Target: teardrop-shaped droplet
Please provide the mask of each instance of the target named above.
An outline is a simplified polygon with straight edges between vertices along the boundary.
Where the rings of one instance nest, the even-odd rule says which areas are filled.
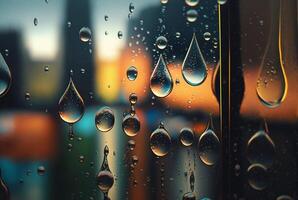
[[[185,0],[185,3],[189,6],[193,6],[191,7],[198,5],[199,1],[200,0]]]
[[[272,166],[274,160],[275,154],[275,145],[271,138],[270,138],[266,122],[264,122],[264,127],[260,130],[255,133],[249,140],[247,146],[247,157],[248,161],[252,164],[258,163],[268,167]]]
[[[133,66],[130,66],[127,70],[127,78],[131,81],[133,81],[137,78],[138,74],[137,68]]]
[[[140,122],[136,114],[132,115],[130,113],[126,115],[123,120],[122,125],[123,132],[127,135],[131,137],[137,135],[140,130]]]
[[[3,200],[1,199],[5,200],[9,200],[10,198],[8,187],[7,187],[2,178],[2,172],[0,168],[0,199]]]
[[[112,129],[114,125],[115,119],[114,113],[113,112],[111,108],[107,107],[102,107],[104,108],[99,109],[96,114],[95,119],[95,124],[97,129],[102,132],[106,132]]]
[[[264,166],[260,164],[251,164],[247,170],[248,180],[249,185],[254,189],[260,191],[265,189],[267,187],[268,181],[268,175],[267,168]]]
[[[290,196],[286,195],[281,195],[277,197],[276,200],[293,200],[295,199]]]
[[[105,146],[104,151],[104,158],[102,163],[101,168],[96,178],[97,185],[100,190],[105,194],[107,194],[111,187],[113,186],[114,182],[114,177],[109,167],[108,162],[107,155],[108,157],[109,151],[108,146]]]
[[[285,98],[287,93],[287,80],[283,64],[280,37],[281,32],[280,29],[281,25],[280,24],[280,6],[277,1],[272,3],[273,8],[272,13],[272,24],[269,37],[268,42],[263,59],[261,63],[259,75],[256,88],[258,98],[264,105],[270,108],[274,108],[279,106]]]
[[[150,80],[150,86],[151,90],[155,96],[160,97],[164,97],[168,96],[171,92],[173,87],[173,81],[170,73],[164,60],[162,55],[160,55],[159,59],[152,73]]]
[[[79,36],[81,41],[83,42],[87,42],[91,40],[91,33],[92,35],[90,28],[86,27],[82,27],[79,32]]]
[[[59,114],[62,120],[70,124],[72,124],[80,120],[82,117],[84,113],[84,102],[82,98],[76,88],[72,80],[72,78],[71,77],[68,85],[64,93],[60,99],[59,102],[58,106]]]
[[[203,83],[207,76],[207,69],[205,61],[198,44],[195,33],[194,33],[188,50],[182,65],[182,73],[183,77],[187,83],[193,86],[197,86]]]
[[[161,123],[157,129],[151,134],[150,139],[150,146],[153,153],[157,156],[164,156],[170,151],[171,145],[171,138],[168,132],[164,127],[162,123]]]
[[[217,136],[214,131],[214,129],[212,123],[212,117],[209,122],[208,128],[204,131],[204,133],[200,136],[198,144],[198,148],[199,156],[203,163],[210,166],[215,164],[218,162],[220,155],[220,142]]]
[[[181,144],[185,146],[191,146],[193,144],[194,138],[194,134],[192,129],[188,128],[182,128],[180,132],[179,137]]]
[[[6,94],[10,87],[12,78],[11,79],[11,74],[9,68],[4,59],[1,53],[0,54],[0,97],[1,97]]]

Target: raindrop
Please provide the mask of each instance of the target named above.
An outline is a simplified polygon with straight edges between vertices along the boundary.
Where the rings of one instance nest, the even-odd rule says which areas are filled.
[[[67,23],[68,28],[71,28],[72,23],[69,21]]]
[[[130,100],[131,105],[135,105],[137,102],[137,95],[135,93],[131,93],[129,97],[129,102]]]
[[[34,18],[33,23],[34,21],[34,26],[37,26],[38,24],[38,19],[36,18]]]
[[[60,114],[61,119],[67,123],[72,124],[80,120],[82,117],[84,113],[84,103],[82,98],[78,92],[72,80],[72,78],[71,77],[68,85],[64,93],[61,97],[58,104],[59,116]]]
[[[43,176],[45,174],[46,170],[44,166],[39,166],[37,169],[37,171],[38,175]]]
[[[104,17],[105,22],[106,21],[110,20],[109,19],[109,18],[106,14]]]
[[[25,95],[25,100],[28,101],[31,99],[31,96],[29,92],[26,92]]]
[[[166,37],[162,36],[159,36],[156,40],[156,44],[159,49],[161,49],[161,50],[166,48],[167,46],[167,42],[168,42]]]
[[[170,151],[171,145],[171,138],[168,132],[165,128],[163,124],[164,123],[160,123],[158,128],[151,134],[150,139],[150,146],[153,153],[157,156],[164,156]]]
[[[268,181],[268,177],[267,168],[264,166],[260,164],[251,164],[247,170],[248,178],[248,182],[251,187],[256,190],[260,190],[258,191],[264,190],[267,186]]]
[[[91,34],[92,36],[91,31],[88,27],[82,27],[79,32],[79,36],[81,41],[83,42],[87,42],[91,40]]]
[[[272,25],[269,36],[267,46],[265,50],[264,56],[262,60],[258,79],[256,89],[259,100],[266,106],[270,108],[274,108],[279,106],[285,98],[287,93],[287,79],[284,68],[282,58],[282,53],[280,45],[281,45],[280,40],[280,10],[279,5],[276,5],[273,10],[272,15]]]
[[[175,34],[176,38],[180,38],[181,37],[181,33],[180,32],[176,32]]]
[[[218,0],[218,4],[223,5],[228,1],[226,0]]]
[[[6,94],[10,87],[12,78],[11,75],[9,68],[4,59],[1,53],[0,54],[0,97],[4,96]]]
[[[272,165],[274,160],[275,154],[275,145],[269,135],[269,131],[265,120],[264,123],[263,127],[252,136],[249,140],[247,146],[247,158],[251,164],[259,163],[267,167],[273,166]]]
[[[191,146],[193,144],[194,138],[194,134],[192,130],[193,129],[188,128],[185,128],[181,129],[179,137],[181,143],[185,146]]]
[[[101,168],[98,174],[97,173],[96,181],[98,188],[102,191],[104,195],[104,199],[108,198],[108,193],[111,187],[113,186],[114,182],[114,177],[109,167],[108,162],[107,155],[108,157],[109,151],[107,144],[104,149],[104,157]]]
[[[95,119],[95,124],[97,129],[102,132],[106,132],[112,129],[114,125],[115,119],[114,114],[111,108],[107,107],[102,107],[104,108],[99,109],[96,114]]]
[[[48,66],[44,66],[44,71],[47,72],[49,71],[49,67]]]
[[[132,3],[130,3],[129,6],[129,12],[132,13],[134,12],[135,8],[134,4]]]
[[[285,195],[281,195],[277,197],[276,200],[294,200],[291,196]]]
[[[168,2],[168,0],[160,0],[161,4],[167,4]]]
[[[119,39],[122,39],[123,35],[122,31],[118,31],[118,35],[117,33]]]
[[[191,7],[198,5],[199,1],[200,0],[185,0],[185,3],[189,6],[193,6]]]
[[[209,41],[211,39],[211,35],[210,32],[205,32],[203,35],[204,39],[207,41]]]
[[[164,97],[168,96],[171,92],[173,87],[173,81],[170,73],[164,60],[162,55],[160,55],[159,59],[151,75],[150,80],[150,86],[151,90],[155,96],[160,97]]]
[[[188,22],[195,22],[196,21],[198,16],[198,12],[194,9],[191,9],[186,12],[186,17]]]
[[[136,145],[135,141],[133,140],[129,140],[128,142],[128,146],[131,151],[134,150],[134,149]]]
[[[205,61],[198,44],[195,33],[194,33],[188,50],[182,65],[182,73],[183,77],[187,83],[193,86],[197,86],[203,83],[207,76],[207,69]]]
[[[133,81],[137,78],[138,72],[136,67],[132,66],[130,66],[127,70],[126,75],[127,73],[127,78],[131,81]]]
[[[212,117],[210,117],[207,128],[201,136],[200,136],[198,144],[198,148],[199,156],[202,162],[210,166],[215,164],[218,162],[220,154],[220,142],[216,134],[215,135],[213,124]]]
[[[137,116],[136,115],[136,114],[132,116],[131,114],[127,114],[124,118],[122,124],[122,128],[124,132],[127,135],[131,137],[137,135],[140,129],[140,122]]]
[[[0,167],[0,198],[4,200],[9,200],[10,198],[8,187],[7,187],[2,178],[2,171]]]

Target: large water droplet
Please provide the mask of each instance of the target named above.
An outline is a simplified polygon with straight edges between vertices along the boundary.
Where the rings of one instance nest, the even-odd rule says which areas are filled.
[[[195,22],[197,20],[198,16],[198,12],[194,9],[191,9],[186,12],[186,17],[188,22]]]
[[[203,163],[204,163],[207,165],[213,165],[217,163],[219,159],[220,153],[220,142],[217,136],[214,131],[214,129],[212,123],[212,118],[211,120],[210,118],[208,127],[200,137],[199,139],[198,146],[199,156]]]
[[[267,187],[268,179],[267,168],[264,166],[260,164],[253,164],[252,166],[251,164],[247,170],[248,178],[248,182],[251,187],[256,190],[263,190]]]
[[[107,155],[108,157],[109,151],[108,146],[105,146],[104,151],[104,157],[101,168],[96,178],[97,185],[100,190],[104,193],[104,196],[107,196],[108,192],[113,185],[114,183],[114,177],[109,167],[108,162]]]
[[[98,130],[102,132],[106,132],[112,129],[114,125],[115,119],[114,114],[111,108],[107,107],[102,107],[104,108],[99,109],[96,114],[95,119],[95,124]]]
[[[151,90],[155,96],[160,97],[165,97],[169,95],[172,90],[173,86],[173,81],[170,73],[164,60],[162,55],[160,55],[159,59],[151,75],[150,80],[150,86]]]
[[[183,77],[187,83],[193,86],[197,86],[203,83],[207,76],[207,69],[205,61],[198,44],[195,33],[194,32],[189,48],[182,65],[182,73]]]
[[[194,6],[198,5],[199,1],[200,0],[185,0],[185,3],[189,6]]]
[[[61,97],[58,106],[59,114],[62,120],[70,124],[72,124],[80,120],[84,113],[84,103],[82,98],[76,88],[72,80],[72,78],[71,77],[68,85],[64,93]]]
[[[140,122],[136,114],[135,114],[132,116],[131,114],[127,114],[124,118],[122,124],[122,128],[125,134],[126,132],[126,135],[131,136],[131,137],[137,135],[140,129]]]
[[[9,68],[4,59],[1,53],[0,54],[0,97],[1,97],[6,94],[10,87],[12,78],[11,79],[11,74]]]
[[[260,130],[255,133],[249,140],[247,146],[247,158],[251,164],[252,164],[258,163],[268,167],[272,166],[274,160],[275,154],[275,145],[274,143],[268,134],[269,134],[266,121],[265,123],[264,121],[264,127]]]
[[[127,70],[127,77],[130,81],[134,81],[137,77],[138,73],[137,68],[133,66],[130,66]]]
[[[91,30],[87,27],[82,27],[79,32],[79,36],[81,41],[83,42],[87,42],[91,40]]]
[[[167,42],[168,42],[166,37],[162,36],[159,36],[156,40],[156,44],[159,49],[161,49],[161,50],[166,48],[167,46]]]
[[[287,80],[283,64],[282,57],[280,38],[280,10],[279,5],[272,4],[272,6],[275,6],[272,13],[272,26],[264,56],[262,61],[256,88],[257,95],[261,102],[266,106],[270,108],[278,107],[285,98],[287,93]]]
[[[194,134],[192,130],[193,129],[188,128],[185,128],[181,129],[179,136],[180,142],[185,146],[189,146],[193,144],[194,138]]]
[[[171,138],[169,134],[165,128],[164,127],[162,123],[161,123],[157,129],[151,134],[150,139],[150,146],[153,153],[157,156],[164,156],[170,151],[171,145]]]

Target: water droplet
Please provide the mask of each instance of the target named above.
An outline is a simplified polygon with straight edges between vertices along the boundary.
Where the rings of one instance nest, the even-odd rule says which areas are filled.
[[[205,61],[198,44],[195,33],[194,33],[188,50],[182,65],[182,73],[183,77],[187,83],[193,86],[197,86],[203,83],[207,76],[207,69]]]
[[[281,195],[277,197],[276,200],[294,200],[291,196],[285,195]]]
[[[179,137],[181,143],[185,146],[189,146],[193,144],[194,138],[194,134],[192,130],[193,129],[188,128],[185,128],[181,129]]]
[[[176,32],[175,34],[176,38],[180,38],[181,37],[181,33],[180,32]]]
[[[171,145],[171,138],[169,134],[162,124],[160,124],[158,128],[153,132],[152,133],[150,137],[150,146],[153,153],[157,156],[164,156],[170,151]]]
[[[269,134],[266,121],[263,126],[263,128],[255,133],[249,140],[247,146],[247,158],[251,164],[259,163],[267,167],[273,166],[272,165],[274,160],[275,154],[275,145],[274,143],[268,134]]]
[[[72,78],[71,77],[68,85],[64,93],[61,97],[58,106],[59,114],[62,120],[70,124],[72,124],[80,120],[82,117],[84,113],[84,103],[82,98],[78,92],[72,80]]]
[[[134,140],[129,140],[128,142],[128,146],[131,151],[134,150],[136,144]]]
[[[48,66],[44,66],[44,71],[47,72],[49,71],[49,67]]]
[[[85,161],[85,157],[81,155],[80,157],[79,155],[79,162],[82,163]]]
[[[168,0],[160,0],[161,4],[167,4],[168,2]]]
[[[119,39],[122,39],[123,35],[122,31],[118,31],[118,35],[117,33]]]
[[[104,151],[104,157],[101,168],[96,178],[97,185],[100,190],[104,193],[104,196],[107,196],[108,192],[113,185],[114,183],[114,177],[110,170],[108,163],[107,157],[109,153],[109,151],[108,146],[105,146]]]
[[[258,191],[264,190],[267,186],[268,181],[268,177],[267,168],[264,166],[260,164],[251,164],[247,170],[248,178],[248,182],[251,187],[256,190],[260,190]]]
[[[139,160],[137,156],[135,155],[133,155],[132,158],[132,162],[135,167],[136,165]]]
[[[131,114],[127,114],[124,118],[122,124],[122,128],[124,132],[127,135],[131,137],[137,135],[140,129],[140,122],[136,114],[132,116]]]
[[[199,1],[200,0],[185,0],[185,3],[189,6],[193,6],[191,7],[198,5]]]
[[[167,46],[167,42],[168,42],[166,37],[162,36],[159,36],[156,40],[156,44],[159,49],[161,49],[161,50],[166,48]]]
[[[6,94],[10,87],[12,78],[11,79],[11,74],[9,68],[4,59],[1,53],[0,54],[0,97],[4,96]]]
[[[183,200],[196,200],[196,197],[194,193],[192,192],[188,192],[183,195]]]
[[[202,162],[210,166],[216,164],[219,159],[220,153],[220,142],[217,136],[214,131],[212,120],[211,116],[207,127],[207,128],[204,132],[200,137],[199,139],[198,146],[199,156]]]
[[[67,23],[67,27],[70,28],[71,28],[72,23],[69,21]]]
[[[83,68],[80,69],[81,74],[85,74],[86,70]]]
[[[218,4],[223,5],[228,1],[226,0],[218,0]]]
[[[104,17],[105,22],[106,21],[110,20],[109,19],[109,18],[106,14]]]
[[[203,35],[204,39],[207,41],[209,41],[211,39],[211,35],[210,32],[205,32]]]
[[[36,18],[34,18],[33,23],[34,21],[34,26],[37,26],[38,24],[38,19]]]
[[[130,3],[129,6],[129,12],[132,13],[134,12],[135,8],[134,4],[132,3]]]
[[[87,27],[82,27],[79,32],[79,36],[81,41],[83,42],[87,42],[91,40],[91,34],[92,36],[91,30]]]
[[[99,109],[96,114],[95,119],[95,124],[97,129],[102,132],[106,132],[112,129],[114,125],[115,119],[114,114],[111,108],[107,107],[102,107],[104,108]]]
[[[25,100],[28,101],[31,99],[31,96],[29,92],[26,92],[25,95]]]
[[[186,17],[188,22],[195,22],[196,21],[198,16],[198,12],[194,9],[191,9],[186,12]]]
[[[130,81],[134,81],[137,77],[138,73],[137,68],[133,66],[130,66],[127,70],[127,77]]]
[[[131,93],[129,97],[129,102],[130,100],[131,105],[135,105],[137,102],[137,95],[135,93]]]
[[[38,175],[43,176],[44,175],[46,171],[44,166],[39,166],[37,169],[37,171]]]
[[[256,89],[257,95],[262,104],[270,108],[274,108],[277,107],[282,103],[286,96],[287,92],[287,79],[284,68],[283,63],[282,56],[282,52],[280,49],[280,18],[279,7],[277,6],[275,7],[276,13],[274,11],[272,18],[272,25],[269,36],[267,46],[265,50],[264,56],[261,63],[260,68],[259,76],[257,82]]]
[[[151,90],[155,96],[160,97],[165,97],[169,95],[172,90],[173,86],[173,81],[170,73],[164,60],[162,55],[160,55],[159,59],[151,75],[150,80],[150,86]]]

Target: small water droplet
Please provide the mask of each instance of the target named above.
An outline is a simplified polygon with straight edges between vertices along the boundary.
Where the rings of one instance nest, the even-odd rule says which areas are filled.
[[[188,6],[192,6],[193,7],[198,5],[199,1],[200,0],[185,0],[185,2]]]
[[[171,138],[169,134],[162,124],[160,124],[158,128],[154,131],[152,133],[150,137],[150,146],[153,153],[157,156],[164,156],[170,151],[171,145]]]
[[[161,50],[166,48],[167,46],[167,42],[168,42],[166,37],[162,36],[159,36],[156,40],[156,44],[159,49],[161,49]]]
[[[6,94],[10,87],[12,78],[11,75],[9,68],[4,59],[1,53],[0,54],[0,97],[4,96]]]
[[[194,33],[188,50],[182,65],[182,73],[183,77],[187,83],[193,86],[197,86],[203,83],[207,76],[207,69],[205,61],[198,44],[195,33]]]
[[[264,190],[267,186],[268,181],[268,177],[267,168],[264,166],[260,164],[251,164],[247,170],[248,178],[248,182],[251,187],[256,190],[260,190],[258,191]]]
[[[129,12],[132,13],[134,12],[135,8],[134,4],[132,3],[130,3],[129,6]]]
[[[108,21],[109,19],[108,15],[105,15],[104,18],[105,21]]]
[[[131,93],[129,97],[129,102],[130,100],[131,105],[135,105],[137,102],[137,98],[138,98],[136,94],[135,93]]]
[[[28,101],[31,99],[31,96],[29,92],[26,92],[25,95],[25,100]]]
[[[49,66],[44,66],[44,71],[47,72],[49,71]]]
[[[36,18],[34,18],[33,23],[34,21],[34,26],[37,26],[38,24],[38,19]]]
[[[117,33],[119,39],[122,39],[123,35],[122,31],[118,31],[118,35]]]
[[[186,12],[186,17],[188,22],[195,22],[197,20],[198,16],[198,12],[194,9],[191,9]]]
[[[192,130],[193,129],[187,128],[182,128],[180,132],[179,137],[181,144],[183,144],[185,146],[191,146],[193,144],[194,138],[194,134]]]
[[[168,2],[168,0],[160,0],[161,4],[167,4]]]
[[[127,78],[131,81],[133,81],[137,78],[138,74],[137,68],[133,66],[130,66],[127,70],[126,75],[127,73]]]
[[[92,36],[91,30],[87,27],[82,27],[79,32],[79,36],[81,41],[84,42],[89,42],[87,41],[91,40],[91,34]]]
[[[46,171],[44,166],[39,166],[37,169],[37,171],[38,175],[43,176],[44,175]]]
[[[164,97],[168,96],[171,92],[173,87],[173,81],[170,73],[164,60],[162,55],[160,55],[159,59],[151,75],[150,80],[150,86],[151,90],[155,96],[160,97]]]
[[[67,23],[67,27],[70,28],[71,28],[72,23],[69,21]]]
[[[136,145],[135,141],[133,140],[129,140],[128,142],[128,146],[131,151],[134,150],[134,149]]]
[[[218,0],[218,4],[223,5],[228,1],[226,0]]]
[[[96,114],[95,119],[95,124],[98,130],[102,132],[106,132],[112,129],[114,125],[115,119],[114,114],[111,108],[107,107],[102,107],[104,108],[99,109]]]
[[[211,39],[211,35],[210,32],[205,32],[203,35],[204,39],[207,41],[209,41]]]
[[[58,106],[59,114],[62,120],[70,124],[72,124],[80,120],[82,117],[84,113],[84,102],[82,98],[76,88],[72,80],[72,78],[71,77],[68,85],[64,93],[61,97],[59,101]]]

